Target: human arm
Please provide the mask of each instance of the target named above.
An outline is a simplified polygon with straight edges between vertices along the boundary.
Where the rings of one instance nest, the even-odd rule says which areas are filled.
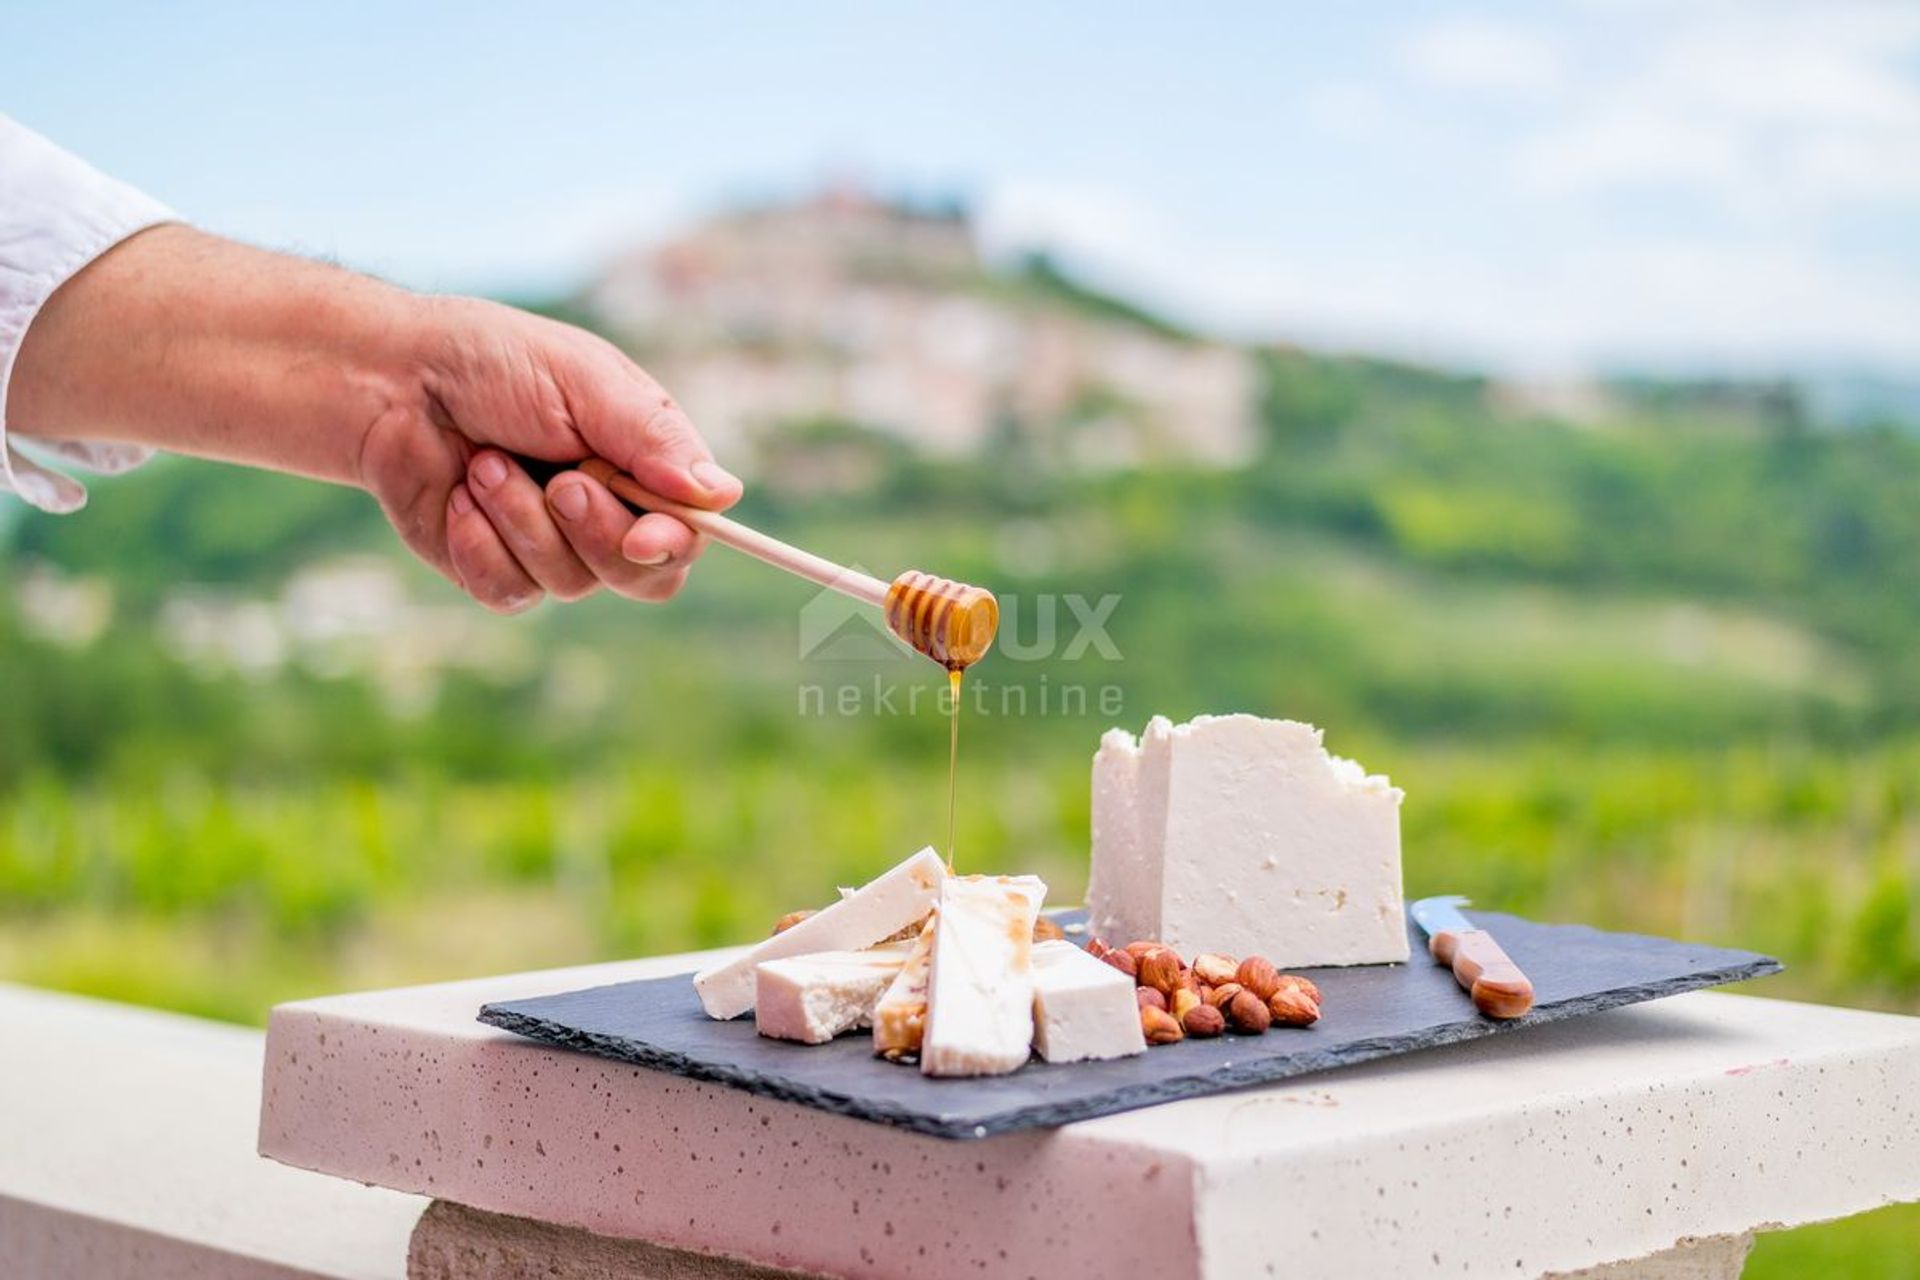
[[[179,225],[157,225],[121,240],[61,283],[39,306],[19,343],[4,401],[5,428],[55,445],[85,441],[171,450],[366,487],[413,550],[492,609],[517,612],[549,593],[571,600],[604,585],[638,599],[664,599],[677,590],[700,544],[686,525],[663,514],[636,518],[593,479],[569,469],[538,487],[512,455],[563,464],[598,453],[659,493],[697,507],[723,508],[739,497],[740,483],[718,466],[685,414],[651,379],[613,346],[578,329],[479,300],[425,297],[333,267],[251,248]]]

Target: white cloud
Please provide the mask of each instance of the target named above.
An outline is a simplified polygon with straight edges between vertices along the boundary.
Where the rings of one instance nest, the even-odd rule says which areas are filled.
[[[1556,194],[1647,183],[1732,185],[1742,180],[1747,159],[1742,138],[1723,128],[1701,123],[1649,105],[1627,100],[1618,106],[1606,105],[1525,139],[1512,154],[1513,171],[1523,190]]]
[[[1909,64],[1920,48],[1920,9],[1859,0],[1818,5],[1743,0],[1654,10],[1634,4],[1604,8],[1587,41],[1601,51],[1581,75],[1565,81],[1552,107],[1514,148],[1511,170],[1521,191],[1559,196],[1642,187],[1704,192],[1739,216],[1767,216],[1865,201],[1909,200],[1920,193],[1920,89]]]
[[[1920,93],[1901,64],[1920,43],[1920,9],[1853,0],[1818,5],[1769,3],[1719,4],[1699,9],[1650,52],[1643,84],[1670,100],[1690,103],[1748,123],[1799,127],[1912,128],[1920,125]]]
[[[1853,202],[1920,201],[1920,135],[1888,139],[1826,135],[1799,140],[1790,148],[1787,162],[1799,183],[1831,200]]]
[[[983,204],[991,242],[1001,248],[1044,243],[1058,248],[1071,264],[1144,298],[1248,337],[1277,337],[1532,372],[1577,372],[1601,364],[1777,370],[1826,359],[1920,369],[1920,293],[1900,277],[1834,263],[1796,240],[1757,238],[1710,242],[1675,236],[1583,242],[1547,260],[1433,249],[1387,253],[1359,242],[1338,253],[1300,254],[1270,243],[1231,242],[1182,230],[1176,219],[1115,191],[1079,186],[1020,184],[992,190]]]
[[[1418,78],[1432,85],[1505,94],[1534,94],[1552,92],[1564,82],[1564,67],[1558,50],[1552,42],[1527,27],[1476,17],[1447,19],[1416,34],[1402,49],[1403,60]]]

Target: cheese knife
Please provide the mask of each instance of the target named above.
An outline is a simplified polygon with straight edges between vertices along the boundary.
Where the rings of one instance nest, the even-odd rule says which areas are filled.
[[[1410,905],[1409,912],[1429,938],[1429,950],[1438,963],[1450,966],[1458,983],[1471,994],[1475,1007],[1486,1017],[1503,1020],[1521,1017],[1532,1008],[1534,992],[1531,982],[1488,932],[1470,922],[1460,909],[1471,901],[1460,894],[1421,899]]]

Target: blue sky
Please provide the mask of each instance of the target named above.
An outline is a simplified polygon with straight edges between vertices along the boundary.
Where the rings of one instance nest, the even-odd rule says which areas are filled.
[[[1546,373],[1623,365],[1660,369],[1864,368],[1920,376],[1920,5],[1756,0],[1612,0],[1563,4],[1217,5],[1198,18],[1131,5],[916,5],[88,4],[13,6],[0,45],[0,107],[220,232],[337,259],[424,288],[527,292],[564,289],[617,249],[658,236],[729,200],[854,176],[882,188],[966,195],[996,248],[1048,243],[1085,273],[1214,329]]]

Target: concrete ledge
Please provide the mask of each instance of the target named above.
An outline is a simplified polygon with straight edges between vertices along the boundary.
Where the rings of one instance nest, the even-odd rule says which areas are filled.
[[[197,1241],[12,1198],[0,1199],[0,1275],[21,1280],[90,1280],[119,1277],[147,1280],[200,1280],[204,1277],[240,1280],[325,1280],[323,1273],[246,1257]]]
[[[404,1273],[408,1236],[426,1204],[418,1197],[340,1182],[264,1162],[254,1151],[263,1038],[248,1029],[0,984],[0,1216],[0,1274],[11,1280],[321,1280],[395,1280]]]
[[[300,1166],[433,1195],[494,1213],[794,1270],[855,1278],[1129,1274],[1195,1280],[1277,1270],[1334,1278],[1429,1272],[1468,1276],[1534,1276],[1647,1257],[1689,1240],[1832,1218],[1920,1195],[1920,1019],[1702,993],[1251,1090],[974,1143],[936,1140],[521,1040],[473,1021],[482,1002],[693,969],[702,958],[685,956],[306,1002],[277,1010],[270,1030],[262,1151]]]

